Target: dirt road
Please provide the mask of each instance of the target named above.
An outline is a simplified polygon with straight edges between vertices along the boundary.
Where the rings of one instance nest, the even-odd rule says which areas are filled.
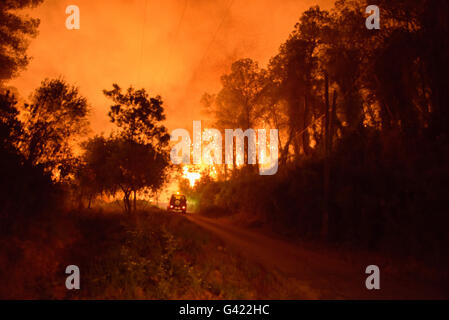
[[[320,299],[414,299],[447,298],[447,294],[436,284],[418,282],[413,275],[401,276],[401,280],[396,273],[395,276],[383,271],[380,264],[380,290],[368,290],[365,286],[366,277],[365,270],[366,266],[377,263],[374,261],[366,261],[366,256],[359,261],[353,259],[349,262],[337,257],[332,257],[323,252],[312,251],[276,238],[267,236],[256,231],[235,226],[228,223],[191,214],[186,217],[201,227],[214,233],[218,236],[227,244],[248,258],[263,265],[268,270],[275,270],[287,277],[297,279],[301,285],[301,290],[305,294],[299,298]]]

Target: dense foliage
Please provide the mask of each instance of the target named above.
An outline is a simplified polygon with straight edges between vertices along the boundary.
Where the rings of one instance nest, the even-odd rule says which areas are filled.
[[[250,59],[237,60],[223,79],[221,92],[204,96],[205,106],[215,114],[217,125],[232,124],[244,130],[253,126],[278,128],[280,132],[280,168],[276,177],[257,176],[253,171],[242,168],[225,168],[232,173],[219,174],[217,181],[205,176],[192,190],[186,184],[183,189],[199,202],[199,210],[208,214],[243,213],[251,219],[267,222],[277,230],[304,237],[391,251],[420,259],[425,258],[438,266],[448,265],[447,257],[443,253],[449,244],[449,239],[445,230],[449,222],[446,196],[449,191],[448,145],[449,113],[449,89],[446,78],[449,65],[449,51],[447,15],[448,5],[447,1],[381,1],[377,4],[381,9],[381,30],[368,30],[365,26],[367,0],[338,0],[330,12],[315,6],[304,12],[290,35],[265,69],[240,67],[258,65]],[[259,79],[257,90],[249,79]]]

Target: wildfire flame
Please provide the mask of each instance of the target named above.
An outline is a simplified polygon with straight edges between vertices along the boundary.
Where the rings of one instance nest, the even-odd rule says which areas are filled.
[[[199,172],[190,172],[188,167],[186,165],[183,169],[183,177],[189,180],[190,185],[192,188],[195,184],[195,182],[201,178],[201,176]]]

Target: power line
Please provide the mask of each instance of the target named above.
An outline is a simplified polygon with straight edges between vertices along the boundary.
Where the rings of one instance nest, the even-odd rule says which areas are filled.
[[[197,68],[198,70],[198,67],[202,66],[203,62],[207,55],[210,49],[215,41],[219,31],[224,23],[225,19],[226,19],[231,8],[234,2],[234,0],[231,0],[224,14],[223,15],[222,19],[215,32],[214,33],[212,38],[203,55]],[[196,74],[196,69],[195,72]]]
[[[178,35],[184,18],[185,14],[187,8],[188,0],[185,0],[183,8],[175,30],[175,35],[172,39],[170,47],[169,56],[166,63],[165,71],[163,75],[163,83],[166,84],[167,80],[167,68],[168,70],[167,64],[171,62],[173,55],[173,50],[174,42],[178,39]]]
[[[141,50],[139,66],[138,77],[138,83],[140,86],[141,82],[141,75],[142,67],[143,51],[143,44],[145,32],[146,19],[147,3],[148,0],[145,0],[144,9],[143,22],[142,26],[141,39]]]
[[[324,114],[322,115],[316,119],[305,128],[299,132],[296,133],[295,136],[296,137],[301,135],[313,125],[319,120],[325,116]]]
[[[190,79],[190,81],[194,80],[196,76],[198,69],[203,66],[203,61],[204,61],[210,49],[215,41],[219,31],[224,23],[225,19],[226,19],[231,8],[234,2],[234,0],[230,0],[230,1],[223,15],[221,20],[210,41],[204,53],[203,54],[201,59],[199,63],[194,70]],[[187,86],[184,91],[184,99],[187,95]]]
[[[177,39],[180,28],[185,14],[188,2],[188,0],[185,0],[181,15],[177,25],[175,38],[173,39]]]

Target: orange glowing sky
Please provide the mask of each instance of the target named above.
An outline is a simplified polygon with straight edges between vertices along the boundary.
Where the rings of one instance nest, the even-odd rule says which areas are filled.
[[[227,71],[234,60],[247,57],[255,59],[263,67],[292,30],[302,12],[316,3],[325,8],[331,8],[332,0],[123,0],[46,0],[41,6],[30,11],[30,15],[41,19],[38,38],[32,40],[28,53],[33,58],[26,70],[8,84],[17,88],[24,99],[46,78],[62,76],[69,82],[78,85],[82,94],[87,97],[92,107],[91,123],[94,132],[99,133],[110,128],[107,112],[110,103],[102,94],[102,89],[109,89],[114,81],[123,87],[144,87],[153,95],[160,94],[165,102],[167,118],[166,124],[170,131],[178,127],[191,128],[193,120],[201,120],[208,116],[201,114],[200,98],[204,92],[217,92],[220,87],[220,75]],[[65,7],[74,4],[80,8],[81,30],[67,30],[65,26]]]

